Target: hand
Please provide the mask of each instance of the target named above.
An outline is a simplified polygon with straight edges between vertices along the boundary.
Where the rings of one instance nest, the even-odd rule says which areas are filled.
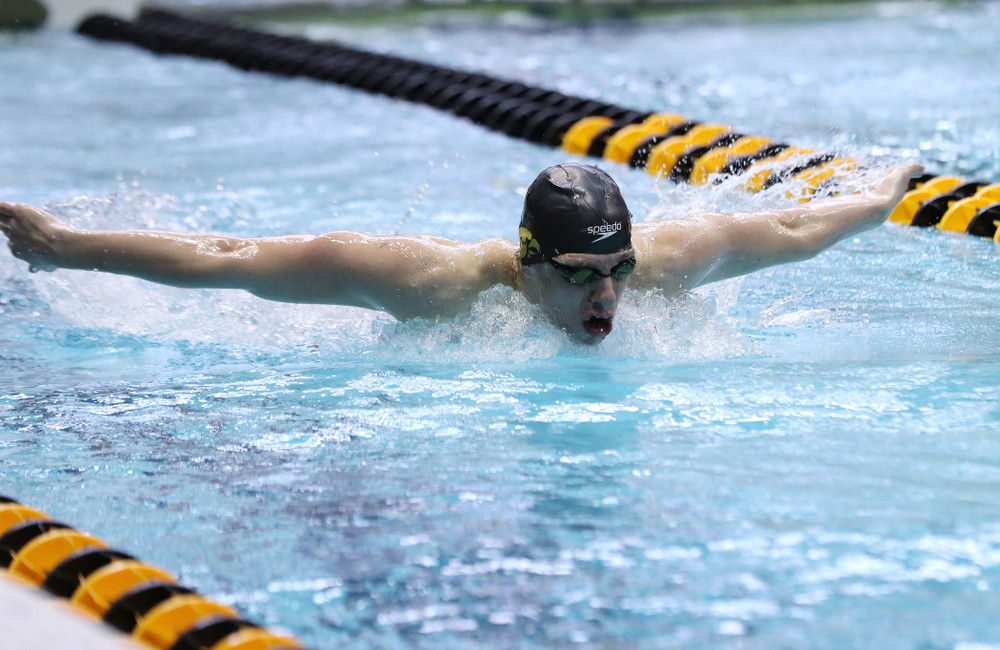
[[[893,208],[900,201],[907,190],[908,184],[910,179],[917,176],[923,172],[923,166],[914,162],[910,162],[889,171],[887,175],[875,184],[870,192],[875,195],[879,195],[891,201]]]
[[[50,214],[27,204],[13,204],[0,202],[0,229],[8,239],[8,246],[14,256],[28,263],[31,273],[41,270],[50,271],[58,268],[59,248],[66,235],[72,233],[73,229]]]

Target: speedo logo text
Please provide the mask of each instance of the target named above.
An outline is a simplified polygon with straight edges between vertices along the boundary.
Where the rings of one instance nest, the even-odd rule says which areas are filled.
[[[595,243],[603,240],[611,236],[622,229],[622,222],[615,222],[611,224],[605,224],[598,226],[593,226],[587,227],[586,232],[590,235],[598,237],[590,243]]]

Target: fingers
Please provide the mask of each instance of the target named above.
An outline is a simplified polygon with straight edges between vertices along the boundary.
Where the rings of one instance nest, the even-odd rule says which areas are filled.
[[[15,229],[17,226],[17,206],[9,203],[0,202],[0,231],[10,240],[15,239]]]
[[[885,173],[886,176],[907,175],[917,175],[923,172],[923,165],[914,161],[907,161],[895,166],[889,167]]]
[[[25,237],[30,233],[51,224],[61,224],[56,218],[44,211],[26,203],[15,204],[0,202],[0,230],[10,239]]]
[[[894,195],[898,194],[901,196],[906,189],[911,178],[920,175],[923,171],[922,165],[914,162],[909,162],[896,167],[889,169],[887,173],[873,184],[870,189],[876,194]]]
[[[7,247],[15,258],[34,264],[37,252],[32,245],[30,231],[32,226],[31,213],[34,209],[26,204],[13,204],[5,202],[0,202],[0,230],[7,238]]]
[[[12,222],[15,216],[13,210],[14,206],[8,203],[0,202],[0,230],[8,239],[11,238],[12,228]]]
[[[910,161],[898,169],[898,173],[906,178],[910,178],[918,176],[923,173],[924,169],[922,165],[914,161]]]
[[[19,215],[19,214],[25,206],[22,204],[13,204],[5,202],[0,202],[0,226],[10,228]]]
[[[13,213],[14,205],[0,201],[0,228],[4,229],[5,234],[10,221],[14,216],[14,211]]]
[[[890,171],[889,178],[892,179],[894,185],[901,187],[905,190],[909,183],[910,179],[920,176],[924,170],[923,166],[915,162],[909,162],[896,169]]]
[[[18,205],[5,202],[0,202],[0,223],[7,225],[9,225],[11,221],[17,218],[19,210],[19,206]]]

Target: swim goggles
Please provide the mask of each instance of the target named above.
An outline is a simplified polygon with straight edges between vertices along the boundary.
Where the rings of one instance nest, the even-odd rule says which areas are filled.
[[[637,261],[632,257],[620,262],[611,269],[609,275],[592,268],[571,266],[558,263],[551,259],[546,260],[569,282],[575,285],[581,285],[589,283],[601,278],[623,279],[633,272]]]

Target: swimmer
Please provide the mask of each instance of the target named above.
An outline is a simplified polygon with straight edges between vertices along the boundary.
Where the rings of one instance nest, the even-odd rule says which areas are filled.
[[[669,298],[703,285],[775,265],[807,259],[847,237],[881,224],[901,199],[911,177],[921,172],[919,164],[901,165],[865,192],[809,202],[785,209],[747,213],[703,213],[676,219],[631,224],[631,215],[616,183],[603,171],[591,165],[568,163],[545,169],[527,189],[517,242],[498,238],[465,243],[432,236],[410,235],[379,236],[350,231],[257,238],[145,231],[102,231],[77,229],[30,205],[0,203],[0,227],[14,256],[28,263],[32,272],[64,268],[118,273],[177,287],[242,289],[260,297],[278,301],[352,306],[384,311],[400,320],[455,315],[467,309],[478,295],[496,284],[512,287],[538,306],[550,321],[579,343],[597,344],[611,333],[619,301],[625,289],[658,290]]]

